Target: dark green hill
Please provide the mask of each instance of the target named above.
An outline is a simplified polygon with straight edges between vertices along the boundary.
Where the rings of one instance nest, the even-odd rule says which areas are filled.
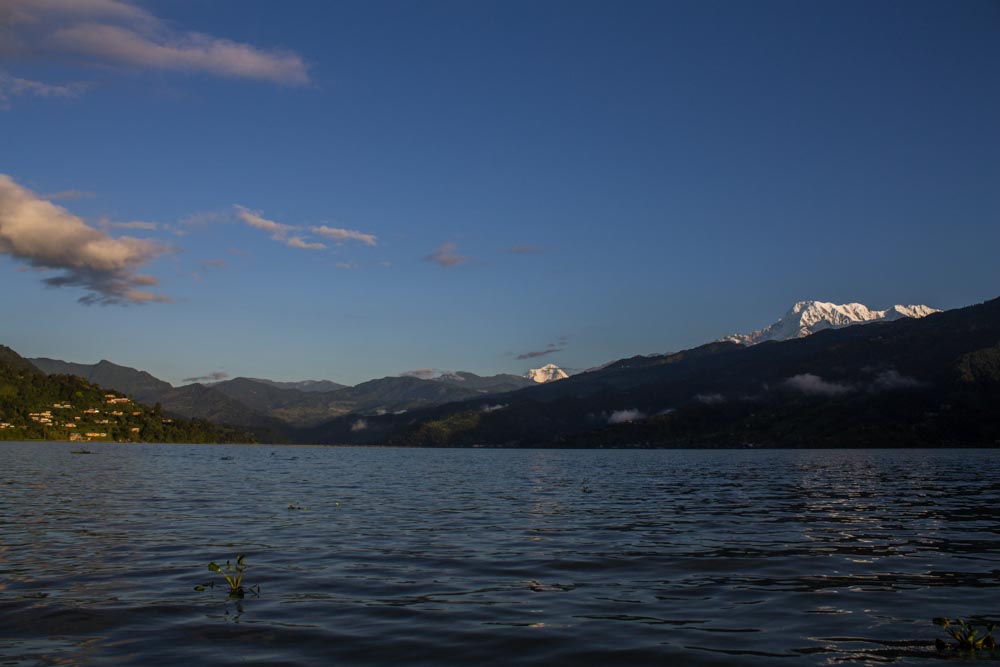
[[[246,378],[250,380],[266,384],[282,389],[293,389],[305,392],[329,392],[344,388],[346,385],[327,380],[282,381],[277,381],[259,378]]]
[[[714,343],[674,354],[621,360],[603,369],[519,391],[405,414],[365,418],[362,424],[352,416],[326,423],[309,434],[313,440],[339,442],[376,442],[404,445],[468,446],[475,444],[518,446],[900,446],[998,445],[1000,434],[1000,299],[931,316],[824,331],[802,339],[745,347],[732,343]]]
[[[0,440],[90,440],[132,442],[176,442],[197,443],[252,442],[252,437],[239,430],[216,426],[206,421],[181,419],[168,416],[158,404],[152,408],[127,398],[120,392],[104,389],[76,375],[46,375],[8,348],[0,348]]]
[[[116,364],[106,360],[102,360],[96,364],[80,364],[45,358],[36,358],[28,360],[46,374],[54,374],[75,375],[83,378],[90,382],[106,388],[113,388],[136,400],[150,402],[155,402],[161,399],[162,394],[172,389],[170,384],[155,377],[147,372]]]
[[[448,384],[468,390],[484,393],[503,393],[537,385],[534,381],[523,376],[508,374],[499,374],[491,376],[481,376],[466,372],[456,372],[442,375],[434,379],[434,381]]]
[[[14,370],[28,375],[35,374],[41,373],[36,367],[27,360],[23,358],[10,348],[0,344],[0,366],[6,366],[9,371]]]

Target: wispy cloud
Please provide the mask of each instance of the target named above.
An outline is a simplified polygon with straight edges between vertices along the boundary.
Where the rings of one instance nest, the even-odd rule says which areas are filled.
[[[38,195],[43,199],[51,201],[64,200],[72,200],[93,198],[96,196],[94,192],[71,189],[52,193]]]
[[[228,218],[228,214],[218,211],[200,211],[191,214],[179,220],[177,224],[184,227],[197,227],[222,221]]]
[[[323,225],[310,227],[311,231],[339,245],[351,240],[355,240],[369,246],[375,246],[377,243],[377,237],[371,234],[365,233],[359,231],[339,228],[334,228]]]
[[[809,373],[804,373],[789,378],[783,383],[788,387],[805,394],[828,396],[834,396],[844,394],[852,391],[852,387],[847,385],[828,381],[817,375]]]
[[[292,236],[287,239],[286,244],[290,247],[302,249],[313,249],[317,250],[326,248],[326,245],[320,242],[309,242],[298,236]]]
[[[412,377],[422,379],[431,379],[437,376],[438,372],[437,369],[429,368],[421,368],[419,369],[414,369],[400,373],[400,377]]]
[[[325,249],[325,244],[307,241],[300,236],[292,233],[299,231],[297,227],[277,222],[263,217],[261,211],[253,211],[241,205],[234,205],[235,215],[242,221],[250,226],[270,234],[271,239],[285,244],[290,247],[301,249]]]
[[[308,68],[301,56],[289,50],[267,49],[203,33],[179,29],[171,22],[161,19],[138,5],[124,0],[4,0],[0,5],[0,25],[7,24],[4,50],[22,57],[50,57],[55,55],[82,65],[111,64],[139,69],[199,73],[223,77],[249,79],[291,86],[309,84]]]
[[[354,262],[350,262],[340,261],[335,264],[336,268],[342,270],[354,270],[360,268],[360,264]]]
[[[229,378],[229,373],[222,371],[214,371],[201,376],[186,378],[182,380],[183,383],[206,382],[217,382],[225,380]]]
[[[548,343],[544,349],[530,351],[519,354],[515,357],[518,360],[524,360],[536,358],[559,352],[565,349],[569,342],[569,336],[561,336],[554,342]]]
[[[80,218],[14,182],[10,177],[0,174],[0,252],[27,261],[33,268],[62,271],[60,275],[43,279],[44,283],[53,287],[78,286],[89,292],[78,300],[85,304],[117,304],[168,301],[166,297],[142,288],[157,285],[156,278],[138,273],[140,269],[171,249],[156,241],[123,236],[114,239],[102,231],[88,225]]]
[[[80,82],[65,84],[53,84],[15,77],[5,72],[0,71],[0,109],[9,109],[12,98],[26,96],[46,98],[59,98],[66,99],[78,97],[88,88],[87,84]],[[0,32],[0,37],[4,36]]]
[[[137,221],[119,222],[112,221],[106,218],[102,218],[98,223],[100,227],[107,229],[128,229],[155,230],[158,228],[158,224],[154,222]]]
[[[281,223],[264,217],[261,211],[254,211],[242,205],[234,205],[235,214],[237,218],[250,226],[269,233],[272,239],[297,249],[321,250],[327,247],[325,243],[308,238],[307,234],[311,232],[330,240],[338,247],[352,240],[371,246],[377,245],[377,236],[354,230],[334,228],[323,225],[304,227]],[[337,262],[337,269],[359,268],[353,262]]]
[[[524,360],[536,358],[544,356],[561,351],[562,348],[552,348],[548,349],[525,352],[517,355],[515,359]]]
[[[227,267],[227,263],[225,259],[219,258],[215,259],[210,259],[201,261],[200,264],[203,268],[210,269],[210,268],[217,269],[221,269]]]
[[[531,244],[524,244],[520,245],[516,245],[508,248],[508,252],[515,254],[535,254],[543,252],[543,248],[537,245]]]
[[[613,411],[608,418],[608,424],[614,424],[629,423],[647,418],[646,415],[637,409],[626,409],[622,410]]]
[[[926,387],[927,384],[912,377],[904,375],[895,369],[891,369],[879,373],[874,379],[871,384],[870,390],[874,392],[895,390],[900,389],[913,389]]]
[[[453,267],[470,261],[470,257],[457,254],[457,245],[452,242],[448,242],[441,245],[433,252],[425,257],[425,261],[433,262],[443,267]]]

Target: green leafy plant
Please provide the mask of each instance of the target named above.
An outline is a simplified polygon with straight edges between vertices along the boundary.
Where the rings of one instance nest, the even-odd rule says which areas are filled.
[[[992,635],[995,629],[995,625],[990,623],[978,628],[972,623],[960,619],[936,618],[932,621],[947,632],[954,641],[951,645],[939,638],[935,642],[937,649],[941,651],[951,648],[957,650],[972,651],[985,649],[992,650],[996,648],[996,640]]]
[[[229,586],[229,596],[242,598],[247,593],[242,584],[243,580],[243,573],[247,566],[244,564],[245,554],[238,554],[236,558],[236,563],[234,567],[228,560],[224,567],[214,562],[208,564],[208,570],[221,574],[224,578]],[[248,589],[252,592],[259,595],[259,586]]]

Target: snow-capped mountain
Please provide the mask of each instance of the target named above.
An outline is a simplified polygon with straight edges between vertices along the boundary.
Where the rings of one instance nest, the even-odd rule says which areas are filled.
[[[527,372],[525,377],[537,383],[544,383],[564,379],[568,377],[567,373],[557,366],[553,364],[548,364],[538,369],[532,369]]]
[[[747,334],[734,334],[721,339],[747,345],[752,345],[767,341],[778,341],[800,338],[825,329],[838,328],[874,321],[890,321],[906,317],[921,318],[941,311],[924,305],[897,305],[885,310],[873,310],[860,303],[839,304],[817,301],[802,301],[797,303],[776,322],[763,329]]]

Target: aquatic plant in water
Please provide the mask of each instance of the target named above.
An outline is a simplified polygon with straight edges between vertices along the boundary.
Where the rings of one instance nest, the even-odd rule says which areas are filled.
[[[972,651],[984,649],[992,650],[996,648],[996,641],[992,635],[995,629],[995,625],[990,623],[978,628],[972,623],[959,619],[953,620],[946,618],[936,618],[932,621],[947,632],[954,641],[951,645],[939,638],[935,641],[936,647],[940,652],[950,648],[955,650]]]
[[[242,585],[244,571],[247,567],[244,563],[245,554],[238,554],[236,558],[236,563],[234,567],[228,560],[224,568],[213,561],[208,564],[208,569],[223,576],[230,588],[229,595],[233,597],[237,597],[241,598],[245,596],[246,590]],[[259,594],[259,585],[249,589],[256,594]]]

